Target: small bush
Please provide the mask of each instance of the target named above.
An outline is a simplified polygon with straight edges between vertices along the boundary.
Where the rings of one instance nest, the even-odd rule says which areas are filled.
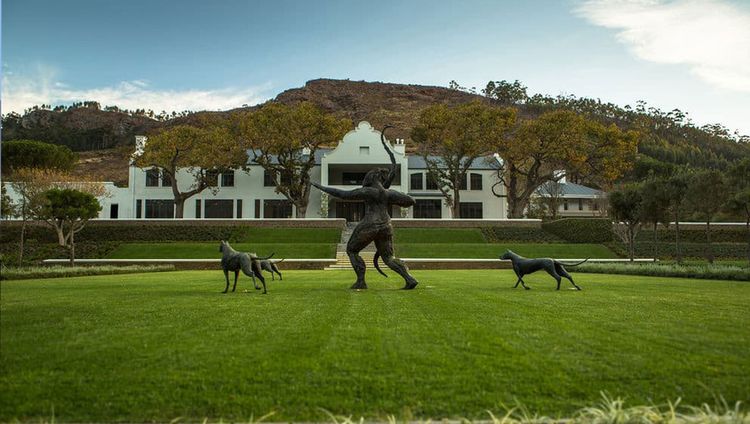
[[[163,265],[138,265],[116,266],[109,265],[101,266],[53,266],[15,267],[7,267],[3,269],[0,278],[4,280],[14,280],[69,277],[95,275],[103,275],[135,273],[171,271],[175,270],[174,265],[165,264]]]
[[[574,243],[606,243],[613,240],[612,225],[610,219],[598,218],[566,218],[542,223],[543,230],[556,236],[567,242]]]
[[[575,271],[591,273],[617,274],[650,276],[691,278],[702,279],[714,279],[744,281],[750,281],[750,268],[730,265],[689,265],[646,263],[586,263],[577,267]]]

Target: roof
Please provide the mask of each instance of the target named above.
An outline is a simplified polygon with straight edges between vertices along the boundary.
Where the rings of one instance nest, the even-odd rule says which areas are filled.
[[[574,183],[568,182],[555,182],[551,181],[544,184],[536,190],[536,194],[540,196],[548,196],[552,193],[559,191],[560,197],[570,197],[574,198],[579,197],[597,197],[605,193],[600,190]]]
[[[334,149],[326,148],[318,148],[315,152],[315,165],[320,165],[323,156],[328,153]],[[257,165],[254,159],[256,152],[259,156],[262,150],[256,149],[250,149],[246,152],[248,152],[248,165]],[[272,163],[277,164],[277,158],[275,155],[271,155]]]
[[[476,158],[469,168],[471,170],[496,170],[500,168],[500,164],[495,156],[489,155],[491,156],[484,156]],[[427,169],[427,165],[424,158],[418,155],[408,155],[408,169]],[[440,156],[427,156],[432,160],[440,161]]]

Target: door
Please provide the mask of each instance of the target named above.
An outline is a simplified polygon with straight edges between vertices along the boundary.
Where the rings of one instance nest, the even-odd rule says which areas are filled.
[[[357,222],[361,220],[364,216],[364,202],[348,202],[336,201],[336,217],[341,218],[345,218],[349,222]]]

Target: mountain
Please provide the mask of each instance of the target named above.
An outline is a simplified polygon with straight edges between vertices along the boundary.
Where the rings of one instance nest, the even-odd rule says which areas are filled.
[[[121,182],[127,179],[127,155],[131,152],[135,135],[174,125],[197,123],[202,114],[214,114],[228,116],[231,112],[254,109],[258,106],[219,112],[186,112],[176,116],[163,114],[156,116],[150,110],[124,111],[112,106],[102,108],[97,102],[82,102],[67,108],[36,108],[23,115],[10,114],[3,117],[3,140],[18,139],[34,139],[66,145],[77,151],[90,153],[83,154],[78,172],[89,172],[108,180]],[[654,169],[666,169],[682,164],[722,168],[732,161],[750,154],[748,143],[738,143],[725,136],[705,129],[685,125],[675,120],[673,111],[666,114],[654,108],[633,110],[591,99],[534,95],[511,105],[518,108],[520,117],[531,118],[550,109],[568,108],[606,123],[614,123],[625,129],[635,129],[642,134],[641,156],[637,168],[639,174]],[[303,87],[285,90],[273,100],[286,104],[310,101],[330,113],[351,119],[355,123],[362,120],[368,121],[377,129],[387,124],[394,125],[388,137],[405,138],[409,144],[410,133],[423,109],[437,103],[455,105],[479,99],[503,106],[507,103],[462,90],[444,87],[326,79],[309,80]]]

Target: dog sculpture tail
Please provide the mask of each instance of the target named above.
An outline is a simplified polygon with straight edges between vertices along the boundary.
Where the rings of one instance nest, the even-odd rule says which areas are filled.
[[[283,258],[277,261],[273,263],[277,264],[283,262],[285,259],[286,258]]]
[[[588,261],[591,258],[586,258],[586,259],[578,263],[572,264],[566,264],[561,262],[562,265],[566,267],[574,267],[582,264]]]
[[[376,251],[373,262],[374,266],[378,272],[387,278],[388,277],[380,268],[378,264],[378,259],[380,256],[380,255],[379,251]]]

